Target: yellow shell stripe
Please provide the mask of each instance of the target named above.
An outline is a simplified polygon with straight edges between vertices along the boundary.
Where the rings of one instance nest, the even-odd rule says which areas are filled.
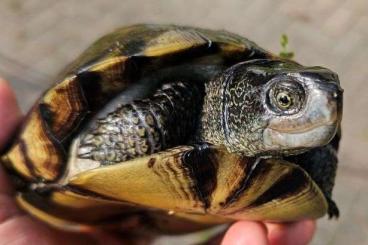
[[[173,208],[176,210],[185,210],[189,212],[200,213],[205,213],[202,204],[194,194],[192,189],[195,184],[178,162],[182,152],[191,149],[191,147],[185,147],[181,148],[176,148],[147,157],[134,159],[123,163],[88,171],[73,177],[69,182],[70,185],[86,190],[92,191],[105,196],[145,206],[169,210]]]
[[[327,208],[327,204],[323,195],[316,185],[301,168],[280,160],[263,160],[258,164],[263,168],[258,172],[243,172],[235,173],[234,170],[244,168],[251,169],[244,165],[251,164],[233,155],[222,152],[215,152],[216,161],[218,165],[216,180],[212,180],[217,183],[216,187],[210,195],[208,208],[203,201],[203,193],[197,192],[198,182],[188,172],[188,168],[184,166],[183,156],[192,151],[193,147],[179,147],[171,150],[145,157],[136,159],[119,164],[88,171],[78,175],[70,180],[70,185],[123,201],[150,207],[167,210],[174,212],[197,214],[210,214],[233,218],[263,220],[281,220],[288,221],[303,218],[315,218],[325,215]],[[293,186],[287,186],[292,190],[285,195],[272,189],[273,187],[286,189],[282,179],[294,174],[298,170],[301,184],[296,190]],[[240,190],[235,198],[229,198],[229,194],[233,196],[234,190]],[[241,186],[247,178],[251,181]],[[209,164],[206,162],[198,162],[202,165]],[[273,193],[267,194],[266,192],[271,190]],[[276,179],[277,174],[282,175]],[[233,174],[226,175],[229,171]]]
[[[152,39],[148,41],[147,45],[143,52],[142,56],[153,57],[159,57],[164,55],[177,53],[181,51],[187,50],[191,48],[200,47],[204,45],[208,45],[208,41],[203,38],[199,33],[195,31],[190,31],[172,30],[163,33],[157,37]]]
[[[20,207],[26,210],[33,216],[52,226],[65,230],[76,232],[90,232],[100,226],[105,226],[106,217],[114,217],[109,222],[108,227],[121,229],[122,225],[125,221],[129,221],[132,218],[138,219],[142,215],[146,218],[141,221],[143,224],[137,224],[138,227],[145,226],[146,219],[153,219],[155,223],[154,227],[149,227],[154,229],[161,228],[165,230],[171,229],[174,233],[178,227],[169,227],[174,223],[180,224],[179,227],[188,226],[188,231],[205,228],[213,225],[226,223],[232,221],[228,219],[211,215],[200,215],[185,213],[171,213],[167,216],[167,211],[151,210],[148,214],[146,210],[130,205],[121,202],[102,199],[95,196],[86,196],[67,191],[62,190],[53,193],[47,197],[42,197],[35,193],[17,193],[16,200]],[[179,228],[178,232],[183,232]],[[83,216],[79,215],[83,212]]]
[[[92,226],[87,224],[82,224],[79,222],[74,222],[66,219],[62,217],[58,217],[51,214],[50,213],[38,208],[27,200],[25,199],[21,193],[18,193],[16,197],[16,201],[19,206],[23,209],[28,211],[31,215],[51,225],[60,229],[76,232],[85,232],[89,233],[96,229]]]
[[[25,177],[31,179],[38,175],[45,179],[53,179],[58,175],[62,156],[60,150],[54,145],[58,144],[49,137],[49,130],[45,124],[43,119],[40,114],[39,110],[34,110],[32,114],[28,118],[26,126],[23,131],[18,140],[18,143],[12,147],[8,153],[2,159],[8,166],[17,169],[17,171]]]
[[[252,173],[245,174],[248,178],[247,188],[242,190],[236,189],[239,191],[237,198],[214,212],[230,218],[239,219],[276,221],[290,221],[308,218],[318,218],[326,214],[328,206],[325,197],[319,188],[305,171],[296,165],[288,162],[276,159],[269,159],[265,160],[261,160],[255,168]],[[249,174],[254,176],[247,176]]]

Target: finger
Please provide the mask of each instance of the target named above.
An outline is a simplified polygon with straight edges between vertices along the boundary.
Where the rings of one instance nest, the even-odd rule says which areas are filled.
[[[20,119],[21,115],[19,108],[18,108],[15,96],[7,82],[0,77],[0,126],[1,124],[0,131],[0,152],[3,147],[13,132],[17,124]],[[0,165],[0,194],[9,194],[13,191],[11,187],[4,171]]]
[[[266,226],[268,230],[268,238],[271,245],[286,245],[290,244],[297,245],[303,245],[307,244],[312,240],[316,227],[316,222],[312,220],[306,220],[293,223],[285,224],[267,223]]]
[[[4,169],[1,165],[1,161],[0,163],[0,195],[4,195],[8,196],[12,194],[13,193],[13,189],[12,185],[11,185],[8,177],[4,170]]]
[[[268,245],[267,236],[267,232],[266,227],[262,224],[258,222],[243,221],[239,221],[232,225],[226,233],[222,242],[223,245],[241,245],[245,244],[254,245]]]
[[[78,244],[107,244],[111,245],[126,244],[132,244],[128,243],[116,236],[105,233],[101,231],[97,234],[84,234],[61,231],[62,230],[56,230],[38,221],[33,219],[29,216],[23,215],[19,215],[9,219],[0,226],[0,234],[1,240],[0,244],[25,244],[29,245],[38,244],[48,244],[52,245],[71,244],[71,245]]]
[[[1,244],[47,244],[53,245],[60,244],[97,244],[93,239],[82,235],[65,233],[54,230],[32,219],[28,216],[24,215],[20,215],[13,218],[9,219],[0,226],[0,230]]]
[[[0,133],[0,151],[4,146],[9,139],[9,138],[13,133],[21,117],[21,113],[17,104],[16,98],[9,85],[6,81],[0,78],[0,126],[1,124]]]
[[[11,196],[5,195],[0,194],[0,227],[1,225],[1,224],[10,218],[15,216],[16,215],[20,214],[20,210],[17,207],[15,203],[13,198]]]
[[[91,234],[91,236],[97,243],[98,244],[107,244],[111,245],[128,244],[141,244],[136,241],[139,239],[135,240],[131,241],[131,242],[127,239],[122,240],[121,238],[116,235],[107,233],[103,231],[97,231],[93,234]],[[141,243],[144,244],[149,244],[147,243]]]

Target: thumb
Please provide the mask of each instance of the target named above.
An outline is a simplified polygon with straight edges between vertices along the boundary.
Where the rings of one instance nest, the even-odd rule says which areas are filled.
[[[222,245],[241,245],[245,244],[250,245],[268,245],[267,233],[267,229],[262,223],[249,221],[238,221],[230,227],[226,233],[222,242]]]
[[[21,117],[21,113],[16,101],[16,98],[9,85],[6,81],[0,78],[0,152],[9,139],[9,138],[13,133]]]

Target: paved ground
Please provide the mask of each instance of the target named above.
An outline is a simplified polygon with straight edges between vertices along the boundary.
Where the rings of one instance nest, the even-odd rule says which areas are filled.
[[[368,70],[367,64],[368,56],[368,0],[302,0],[298,1],[286,0],[260,0],[256,1],[244,0],[212,0],[204,1],[188,0],[184,1],[174,0],[169,1],[99,0],[64,1],[48,0],[1,0],[0,5],[0,74],[10,80],[16,91],[22,108],[26,110],[43,88],[47,87],[55,74],[98,36],[122,25],[145,22],[186,24],[214,28],[222,28],[239,33],[255,41],[265,48],[275,52],[279,51],[279,36],[286,32],[290,40],[290,48],[296,52],[296,60],[307,65],[324,65],[338,72],[345,91],[345,106],[343,126],[343,140],[340,155],[341,162],[337,178],[337,184],[334,196],[341,210],[341,218],[337,221],[328,221],[324,219],[319,222],[319,228],[313,244],[368,244],[368,164],[367,160],[368,138],[368,88],[367,84]]]

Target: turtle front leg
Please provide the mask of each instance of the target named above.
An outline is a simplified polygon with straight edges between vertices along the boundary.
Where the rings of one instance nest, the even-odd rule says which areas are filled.
[[[102,165],[110,165],[124,161],[158,152],[179,145],[183,145],[189,140],[189,136],[193,134],[196,126],[201,104],[203,98],[201,89],[196,84],[178,81],[164,84],[151,96],[145,99],[135,101],[122,105],[106,115],[102,118],[96,118],[89,124],[87,129],[78,138],[79,142],[75,154],[77,158],[90,160],[98,162]]]

